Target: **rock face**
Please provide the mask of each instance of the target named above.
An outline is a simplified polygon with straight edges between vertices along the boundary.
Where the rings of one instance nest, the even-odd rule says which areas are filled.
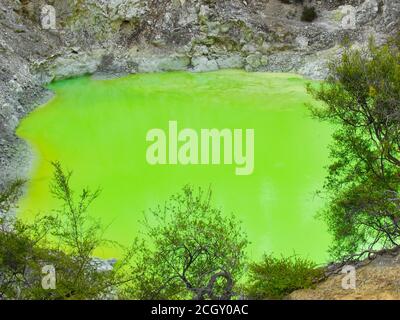
[[[327,280],[318,285],[313,289],[302,290],[296,291],[289,295],[289,299],[298,300],[389,300],[400,300],[400,254],[398,251],[390,254],[386,253],[378,256],[373,260],[364,262],[366,265],[358,267],[355,274],[356,284],[355,288],[343,289],[342,284],[345,274],[340,274],[329,277]]]
[[[20,163],[25,162],[29,155],[28,148],[16,138],[14,133],[20,119],[47,96],[42,86],[54,80],[87,74],[118,75],[128,73],[178,70],[209,71],[225,68],[244,68],[249,71],[297,72],[312,78],[321,79],[326,75],[326,61],[340,54],[340,44],[345,37],[359,45],[365,45],[372,34],[380,43],[400,29],[400,2],[396,0],[334,0],[322,1],[306,0],[307,5],[315,5],[319,18],[312,23],[300,22],[302,6],[296,3],[286,4],[278,0],[171,0],[0,0],[0,186],[10,180],[22,175]],[[43,6],[48,4],[55,8],[55,30],[43,30],[41,21]],[[348,20],[355,25],[348,28],[342,22]],[[350,8],[354,18],[343,9]]]

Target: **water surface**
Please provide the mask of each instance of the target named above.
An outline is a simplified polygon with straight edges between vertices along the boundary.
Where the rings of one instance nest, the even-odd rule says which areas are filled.
[[[305,91],[305,80],[299,76],[288,74],[250,73],[229,70],[210,73],[195,74],[182,72],[135,75],[113,80],[93,80],[87,77],[56,82],[49,87],[56,92],[55,98],[42,107],[37,109],[22,122],[17,133],[31,144],[37,154],[26,196],[20,202],[20,214],[27,219],[56,207],[58,203],[50,197],[49,184],[52,174],[51,161],[57,160],[74,172],[73,178],[74,188],[101,186],[102,194],[92,207],[91,212],[102,219],[105,224],[110,224],[106,236],[127,245],[138,233],[143,210],[160,204],[186,184],[205,187],[212,186],[215,204],[225,212],[234,212],[242,221],[252,243],[249,248],[250,257],[257,258],[263,253],[288,254],[296,253],[320,262],[325,260],[330,238],[323,223],[313,218],[324,202],[316,196],[316,191],[321,188],[325,176],[331,130],[326,125],[311,118],[305,104],[312,101]],[[235,165],[175,165],[151,166],[146,161],[146,133],[153,128],[161,128],[167,131],[170,120],[178,121],[179,129],[188,128],[199,130],[203,128],[255,129],[255,169],[251,176],[235,176]],[[104,248],[97,254],[107,257],[118,255],[114,248]]]

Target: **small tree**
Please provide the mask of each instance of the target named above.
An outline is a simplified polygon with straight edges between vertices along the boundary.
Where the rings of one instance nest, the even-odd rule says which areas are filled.
[[[400,181],[400,49],[399,42],[394,40],[381,47],[377,47],[372,40],[368,50],[354,50],[347,48],[340,60],[331,63],[329,76],[325,84],[318,88],[308,87],[309,91],[316,99],[326,103],[322,106],[310,108],[317,118],[333,123],[336,129],[333,137],[334,141],[331,147],[331,155],[333,162],[330,166],[325,188],[329,199],[329,205],[322,215],[334,237],[333,257],[347,259],[360,258],[377,249],[399,246],[400,240],[400,197],[399,193]]]
[[[135,264],[132,271],[134,282],[127,292],[139,299],[180,299],[184,298],[201,299],[231,299],[235,294],[235,286],[241,278],[243,271],[245,255],[245,248],[248,243],[235,218],[226,216],[211,205],[211,191],[205,192],[200,189],[197,193],[190,187],[186,185],[181,192],[173,196],[164,205],[150,211],[144,222],[145,230],[144,238],[137,242]]]
[[[41,223],[43,220],[39,219],[33,224],[25,224],[18,220],[11,211],[14,205],[21,193],[21,189],[24,183],[23,181],[19,180],[12,183],[0,193],[0,299],[23,299],[26,295],[26,291],[32,292],[39,286],[39,282],[33,283],[28,280],[37,277],[40,275],[40,267],[37,261],[38,256],[35,248],[35,244],[42,240],[47,232],[47,228]]]
[[[53,166],[55,171],[51,191],[54,196],[60,201],[60,208],[53,213],[35,218],[33,222],[29,223],[6,214],[9,210],[11,205],[16,199],[21,183],[17,182],[4,192],[0,194],[0,208],[3,212],[3,217],[0,222],[0,298],[9,299],[82,299],[115,298],[119,286],[129,281],[123,271],[130,256],[130,251],[112,270],[100,271],[98,262],[93,258],[96,248],[109,242],[103,239],[104,229],[99,221],[91,217],[88,212],[89,207],[99,195],[99,191],[92,192],[84,188],[79,195],[75,194],[71,187],[70,180],[72,173],[63,171],[60,164],[56,162]],[[56,273],[56,288],[49,290],[42,289],[42,268],[45,264],[54,266]]]
[[[60,207],[56,210],[52,216],[50,232],[51,239],[46,247],[56,252],[62,252],[67,257],[57,263],[58,284],[56,292],[59,297],[65,297],[77,299],[83,299],[89,297],[95,298],[105,290],[104,286],[110,274],[98,272],[97,267],[93,259],[95,250],[102,245],[104,245],[108,242],[103,238],[103,229],[99,220],[92,217],[88,212],[89,207],[100,194],[99,190],[92,191],[85,188],[77,196],[72,188],[70,180],[73,172],[64,172],[59,162],[53,162],[54,175],[50,190],[53,197],[60,201]]]

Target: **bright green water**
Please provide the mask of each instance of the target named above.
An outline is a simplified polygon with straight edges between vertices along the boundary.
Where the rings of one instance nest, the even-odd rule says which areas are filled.
[[[248,254],[256,259],[264,252],[291,254],[296,253],[321,262],[326,259],[326,251],[330,239],[323,223],[313,218],[323,203],[314,193],[322,187],[328,156],[327,145],[330,140],[330,128],[310,118],[304,103],[312,101],[305,91],[305,80],[298,76],[286,74],[250,73],[230,70],[204,74],[173,73],[134,75],[115,80],[99,81],[83,78],[57,82],[50,86],[56,93],[56,97],[44,106],[37,109],[22,122],[17,133],[32,145],[37,156],[26,196],[20,203],[20,211],[23,217],[28,218],[58,206],[49,193],[49,182],[53,172],[49,161],[59,160],[63,166],[74,171],[73,179],[74,187],[101,187],[102,194],[92,207],[92,212],[102,218],[105,224],[111,223],[106,235],[110,239],[127,244],[137,235],[143,210],[161,203],[187,183],[205,187],[211,185],[214,193],[214,202],[226,212],[234,212],[242,221],[252,243]],[[146,132],[153,128],[162,128],[167,132],[169,120],[176,120],[180,129],[223,128],[255,129],[255,170],[251,176],[235,176],[235,165],[165,165],[151,166],[146,161],[146,150],[150,143],[146,141]],[[115,249],[105,248],[97,253],[105,257],[118,255]]]

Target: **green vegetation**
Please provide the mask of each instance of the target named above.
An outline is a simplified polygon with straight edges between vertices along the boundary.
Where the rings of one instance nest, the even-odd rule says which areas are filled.
[[[135,245],[136,260],[131,273],[135,276],[132,287],[129,291],[129,295],[139,299],[206,299],[229,299],[237,295],[236,286],[243,275],[243,270],[245,262],[245,249],[248,243],[244,234],[241,230],[239,224],[234,217],[227,217],[211,205],[211,191],[204,192],[200,188],[197,193],[191,187],[185,186],[182,192],[171,197],[164,206],[158,207],[150,211],[144,222],[145,232],[144,238]]]
[[[246,291],[247,295],[250,299],[282,299],[290,293],[296,290],[308,288],[312,287],[315,283],[323,277],[323,270],[317,267],[315,263],[297,256],[291,257],[284,257],[278,258],[271,255],[265,255],[262,261],[258,263],[251,263],[249,269],[249,283]]]
[[[311,7],[305,6],[303,9],[302,15],[301,17],[301,21],[307,22],[311,22],[315,20],[317,17],[317,13],[315,7]]]
[[[256,299],[281,299],[294,290],[310,287],[321,274],[312,262],[298,258],[276,258],[266,255],[262,262],[249,264],[249,276],[245,272],[247,264],[245,250],[248,242],[237,220],[232,216],[226,216],[211,204],[211,191],[195,190],[189,186],[184,187],[181,192],[172,196],[164,205],[148,211],[143,222],[145,232],[141,238],[136,240],[130,249],[125,251],[125,256],[109,270],[101,270],[101,261],[93,259],[95,249],[104,244],[115,245],[102,237],[104,230],[100,222],[88,213],[88,209],[100,192],[84,189],[77,195],[71,188],[71,172],[64,172],[59,163],[54,163],[54,176],[50,191],[60,202],[60,208],[48,215],[41,215],[30,224],[11,217],[7,214],[2,215],[0,235],[0,298],[5,299],[196,299],[232,299],[245,296]],[[8,212],[16,198],[24,182],[17,181],[1,194],[0,210],[4,213]],[[55,288],[47,289],[42,288],[43,266],[54,266],[56,279]]]
[[[54,163],[55,172],[51,191],[56,198],[61,201],[60,209],[50,215],[41,215],[29,224],[21,221],[12,216],[9,210],[12,203],[18,195],[22,182],[18,181],[2,193],[0,197],[0,211],[2,215],[0,223],[0,297],[4,299],[90,299],[103,298],[112,293],[117,286],[126,281],[124,274],[121,270],[125,263],[122,259],[111,271],[99,271],[99,266],[93,258],[95,249],[106,241],[102,237],[103,231],[99,222],[89,216],[87,210],[99,193],[85,189],[77,196],[70,187],[71,173],[64,173],[59,163]],[[42,289],[43,269],[45,265],[54,267],[56,271],[56,288],[51,290]]]
[[[104,229],[100,222],[88,213],[88,208],[99,195],[99,191],[82,190],[80,194],[76,194],[71,188],[70,182],[72,173],[63,171],[59,163],[54,163],[54,175],[51,191],[54,197],[60,201],[59,209],[47,215],[41,215],[30,224],[10,216],[9,210],[18,195],[22,182],[16,182],[1,194],[0,210],[3,214],[0,223],[0,297],[4,299],[97,299],[101,298],[150,299],[176,299],[189,298],[200,299],[231,298],[237,295],[236,290],[238,282],[242,278],[245,261],[245,249],[248,242],[234,217],[226,217],[211,205],[211,191],[205,192],[199,189],[197,193],[189,186],[185,187],[182,192],[172,197],[164,206],[152,210],[144,222],[146,233],[142,239],[138,239],[130,249],[125,251],[125,256],[110,270],[101,271],[101,263],[93,258],[95,249],[106,244],[115,245],[103,238]],[[43,268],[47,265],[54,266],[56,273],[56,288],[48,290],[42,288]]]
[[[400,175],[400,41],[394,40],[378,48],[372,40],[368,50],[354,50],[350,48],[345,49],[343,57],[330,65],[330,75],[326,83],[317,89],[309,85],[309,90],[317,100],[325,102],[325,107],[311,109],[317,118],[335,124],[334,142],[331,147],[331,155],[334,160],[330,166],[325,188],[329,201],[329,205],[322,215],[334,237],[334,246],[330,249],[334,258],[348,260],[362,258],[367,254],[379,249],[397,247],[400,242],[400,199],[399,195]]]

